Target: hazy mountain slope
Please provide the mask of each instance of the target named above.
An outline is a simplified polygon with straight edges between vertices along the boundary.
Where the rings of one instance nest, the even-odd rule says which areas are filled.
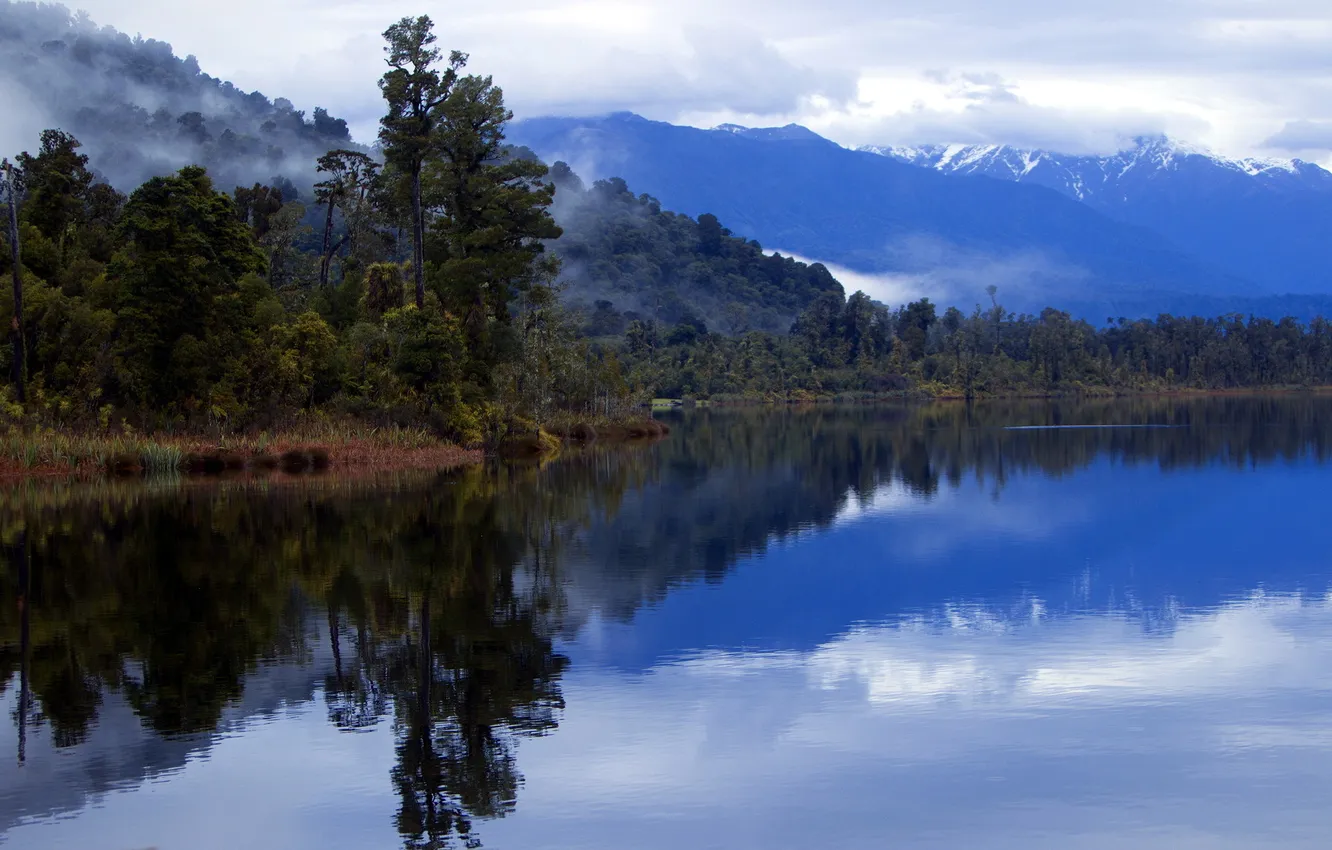
[[[619,114],[594,119],[544,118],[520,122],[513,126],[510,139],[531,148],[548,161],[563,159],[583,175],[624,177],[631,185],[660,199],[663,206],[691,215],[712,212],[738,234],[761,241],[765,246],[870,271],[927,276],[935,296],[967,303],[985,299],[985,285],[998,284],[1007,304],[1024,307],[1086,299],[1113,308],[1115,301],[1165,293],[1253,294],[1255,285],[1189,256],[1149,230],[1119,223],[1044,187],[1017,185],[995,180],[963,180],[873,154],[847,150],[811,134],[787,132],[758,137],[732,128],[697,130]]]
[[[1133,148],[1108,157],[1068,156],[1050,152],[998,146],[869,147],[862,149],[948,174],[982,176],[1049,187],[1119,220],[1151,228],[1192,253],[1210,258],[1235,274],[1254,279],[1271,291],[1332,293],[1332,173],[1317,165],[1295,160],[1231,159],[1162,138],[1144,138]]]
[[[619,335],[633,318],[650,318],[665,326],[700,322],[711,331],[734,333],[756,330],[785,333],[798,314],[823,293],[842,293],[842,287],[824,266],[766,254],[750,242],[733,236],[716,219],[704,216],[702,222],[664,209],[649,195],[635,195],[623,180],[614,178],[587,186],[561,162],[551,170],[557,189],[553,212],[564,233],[552,246],[562,261],[563,298],[586,313],[585,330],[592,336]]]
[[[122,190],[187,164],[204,164],[221,187],[271,180],[277,174],[307,185],[317,157],[334,147],[352,147],[346,123],[317,108],[311,120],[281,97],[272,101],[258,92],[247,93],[202,72],[193,56],[178,58],[166,42],[133,38],[110,27],[99,27],[62,6],[0,0],[0,91],[7,110],[0,132],[0,155],[11,157],[20,150],[37,150],[39,130],[56,127],[72,133],[83,142],[94,166]]]

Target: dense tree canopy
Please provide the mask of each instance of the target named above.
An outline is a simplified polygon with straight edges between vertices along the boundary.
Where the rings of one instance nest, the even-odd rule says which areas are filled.
[[[842,294],[842,287],[824,267],[764,253],[759,244],[732,236],[713,215],[701,215],[698,220],[662,210],[658,202],[650,196],[633,194],[622,179],[599,181],[588,190],[565,163],[555,163],[550,174],[557,189],[554,210],[565,234],[554,245],[562,261],[566,299],[581,309],[589,336],[620,335],[631,320],[648,319],[668,325],[697,320],[711,330],[732,335],[754,330],[785,332],[796,315],[821,295]]]
[[[278,426],[318,416],[429,426],[442,435],[472,443],[498,434],[552,402],[606,408],[629,398],[628,385],[599,366],[606,353],[575,345],[562,310],[547,292],[558,267],[545,245],[561,233],[548,212],[555,192],[541,163],[514,155],[503,140],[510,113],[491,78],[459,75],[466,58],[456,53],[442,75],[430,67],[438,56],[428,18],[406,19],[386,32],[391,69],[384,79],[386,164],[349,147],[330,150],[313,164],[321,177],[313,192],[323,233],[307,225],[298,189],[285,180],[219,191],[201,165],[151,179],[125,198],[94,177],[75,137],[56,129],[43,134],[37,154],[19,157],[22,282],[29,302],[21,324],[33,394],[25,415],[56,423],[233,429]],[[534,394],[520,363],[538,363],[553,378]],[[411,299],[403,298],[404,279],[418,282]]]
[[[1305,326],[1289,318],[1278,321],[1233,315],[1210,319],[1162,315],[1154,320],[1112,320],[1099,327],[1050,307],[1037,316],[1012,314],[997,305],[967,315],[952,307],[942,313],[926,298],[891,311],[856,292],[848,300],[834,294],[820,297],[793,323],[791,335],[749,333],[736,337],[700,332],[691,323],[668,328],[637,320],[629,326],[623,343],[631,380],[644,381],[666,396],[790,398],[837,394],[866,396],[899,393],[967,396],[993,396],[1229,389],[1245,387],[1307,387],[1332,385],[1332,323],[1320,318]]]

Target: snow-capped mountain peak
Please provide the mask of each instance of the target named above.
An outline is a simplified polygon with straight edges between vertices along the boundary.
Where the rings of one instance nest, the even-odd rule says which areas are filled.
[[[1160,136],[1137,137],[1132,147],[1109,156],[1078,156],[999,145],[933,145],[914,147],[886,146],[864,146],[861,150],[951,174],[988,176],[993,178],[1044,185],[1081,200],[1122,201],[1135,192],[1140,181],[1159,181],[1164,174],[1187,174],[1193,179],[1228,179],[1224,176],[1252,178],[1257,185],[1303,183],[1332,192],[1332,174],[1316,165],[1296,160],[1224,157],[1200,146]]]
[[[713,127],[711,131],[730,134],[760,141],[817,141],[832,145],[836,144],[801,125],[793,123],[778,127],[752,128],[732,123],[725,123]]]

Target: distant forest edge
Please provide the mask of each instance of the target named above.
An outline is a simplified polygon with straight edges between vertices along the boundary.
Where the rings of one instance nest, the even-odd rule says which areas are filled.
[[[73,133],[48,129],[11,170],[15,233],[4,237],[0,274],[14,281],[15,299],[0,299],[0,321],[11,327],[0,418],[11,425],[255,432],[318,420],[421,427],[461,444],[479,444],[546,427],[561,417],[619,417],[655,396],[795,400],[824,396],[1065,394],[1332,385],[1332,329],[1327,321],[1243,317],[1116,319],[1100,327],[1053,308],[1032,316],[1006,310],[993,286],[986,304],[965,312],[919,300],[893,309],[843,289],[825,267],[765,253],[758,243],[732,235],[714,215],[681,216],[615,178],[585,186],[564,162],[548,166],[505,140],[512,116],[492,78],[468,73],[466,54],[439,50],[429,17],[404,18],[385,31],[384,110],[376,155],[348,145],[344,124],[317,110],[313,125],[296,112],[284,130],[307,146],[312,184],[308,191],[286,180],[221,184],[207,163],[149,177],[126,197],[94,167],[116,167],[91,161]],[[92,43],[39,46],[51,56],[88,54],[96,67],[139,67],[143,55],[237,103],[253,102],[257,118],[289,109],[209,79],[161,45],[92,29],[55,7],[5,3],[0,11],[58,22]],[[176,120],[176,133],[189,133],[192,120]],[[227,134],[204,120],[205,137]]]

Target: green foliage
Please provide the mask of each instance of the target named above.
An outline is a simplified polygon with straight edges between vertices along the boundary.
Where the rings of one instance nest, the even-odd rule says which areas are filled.
[[[564,233],[553,245],[562,262],[567,298],[584,312],[584,331],[593,336],[616,336],[632,320],[651,320],[666,326],[705,320],[707,330],[738,336],[752,330],[785,333],[795,316],[822,295],[842,296],[842,287],[821,264],[808,265],[785,257],[765,255],[759,244],[732,236],[713,215],[703,214],[698,220],[662,210],[656,200],[646,195],[634,195],[622,179],[599,181],[587,190],[565,163],[556,163],[550,175],[556,190],[555,211]]]
[[[558,268],[544,245],[561,234],[548,211],[554,194],[545,166],[503,144],[509,113],[500,88],[488,77],[459,75],[468,57],[455,51],[441,71],[430,18],[407,18],[386,30],[388,70],[381,82],[388,110],[381,124],[385,168],[362,152],[338,147],[318,159],[314,201],[321,206],[323,232],[316,235],[290,181],[279,178],[221,194],[201,166],[144,182],[127,201],[94,178],[75,138],[58,130],[46,132],[38,154],[21,156],[23,277],[29,300],[23,327],[32,394],[22,418],[103,430],[118,422],[151,428],[203,428],[211,433],[273,427],[315,416],[351,417],[375,424],[429,427],[465,442],[477,442],[506,428],[505,420],[549,416],[552,404],[617,407],[631,394],[618,366],[603,368],[606,352],[580,344],[547,286]],[[212,145],[209,119],[195,112],[170,123],[197,146]],[[408,220],[413,229],[411,262],[399,255],[397,227]],[[415,303],[404,308],[404,268],[414,277]]]
[[[390,263],[378,263],[367,268],[365,275],[365,308],[371,316],[380,316],[392,310],[402,307],[404,299],[403,284],[400,267]]]
[[[325,204],[326,211],[320,258],[320,286],[329,285],[332,257],[344,244],[352,257],[357,258],[366,240],[366,231],[373,224],[374,214],[371,198],[379,179],[379,164],[363,152],[339,149],[330,152],[319,158],[316,170],[327,177],[314,186],[316,202]],[[335,211],[341,213],[346,232],[339,241],[333,242]]]
[[[283,207],[283,198],[281,190],[257,183],[250,188],[236,187],[233,194],[235,214],[240,221],[250,226],[255,239],[264,239],[270,228],[270,219]]]
[[[462,335],[457,320],[428,305],[427,309],[417,309],[414,305],[389,311],[383,318],[392,365],[397,377],[424,403],[425,410],[451,412],[461,399],[461,366],[465,355]]]
[[[88,157],[77,152],[81,145],[74,137],[63,131],[54,129],[42,131],[40,150],[36,156],[24,153],[17,157],[20,187],[25,194],[24,212],[27,222],[46,235],[62,249],[76,227],[84,219],[93,176],[87,168]]]
[[[1243,387],[1307,387],[1332,385],[1332,323],[1318,318],[1306,327],[1289,318],[1278,321],[1234,315],[1212,319],[1160,316],[1156,320],[1116,321],[1100,329],[1052,308],[1036,316],[1007,314],[999,305],[967,315],[952,307],[941,316],[927,298],[890,312],[858,292],[844,302],[834,294],[818,298],[794,323],[790,337],[753,333],[734,339],[683,325],[661,331],[652,323],[634,322],[621,345],[632,374],[664,396],[742,396],[754,398],[802,398],[812,394],[999,396],[1229,389]]]
[[[380,80],[380,87],[388,109],[381,121],[380,139],[386,161],[406,182],[412,234],[412,261],[416,305],[420,310],[425,307],[424,266],[425,212],[422,199],[421,171],[434,152],[437,142],[433,131],[437,121],[435,111],[447,98],[459,71],[466,64],[467,55],[456,51],[451,54],[448,69],[441,75],[434,67],[440,57],[440,51],[433,46],[436,40],[431,19],[424,15],[414,19],[405,17],[384,32],[389,69]]]
[[[116,357],[119,382],[130,399],[154,409],[172,409],[203,401],[224,368],[224,354],[235,348],[245,318],[239,281],[244,274],[262,272],[267,265],[244,224],[238,220],[228,196],[216,192],[202,168],[188,167],[172,177],[152,179],[130,197],[120,226],[126,245],[107,271],[119,281]]]
[[[422,189],[425,205],[435,212],[426,235],[424,259],[428,284],[446,310],[460,318],[467,338],[467,381],[489,392],[494,365],[517,357],[511,324],[513,300],[526,291],[553,278],[558,265],[545,255],[544,240],[556,239],[561,233],[548,211],[554,196],[554,187],[543,182],[548,170],[538,161],[513,155],[504,145],[504,127],[513,115],[505,106],[501,89],[488,77],[456,75],[446,95],[433,112],[433,154],[422,172]]]

